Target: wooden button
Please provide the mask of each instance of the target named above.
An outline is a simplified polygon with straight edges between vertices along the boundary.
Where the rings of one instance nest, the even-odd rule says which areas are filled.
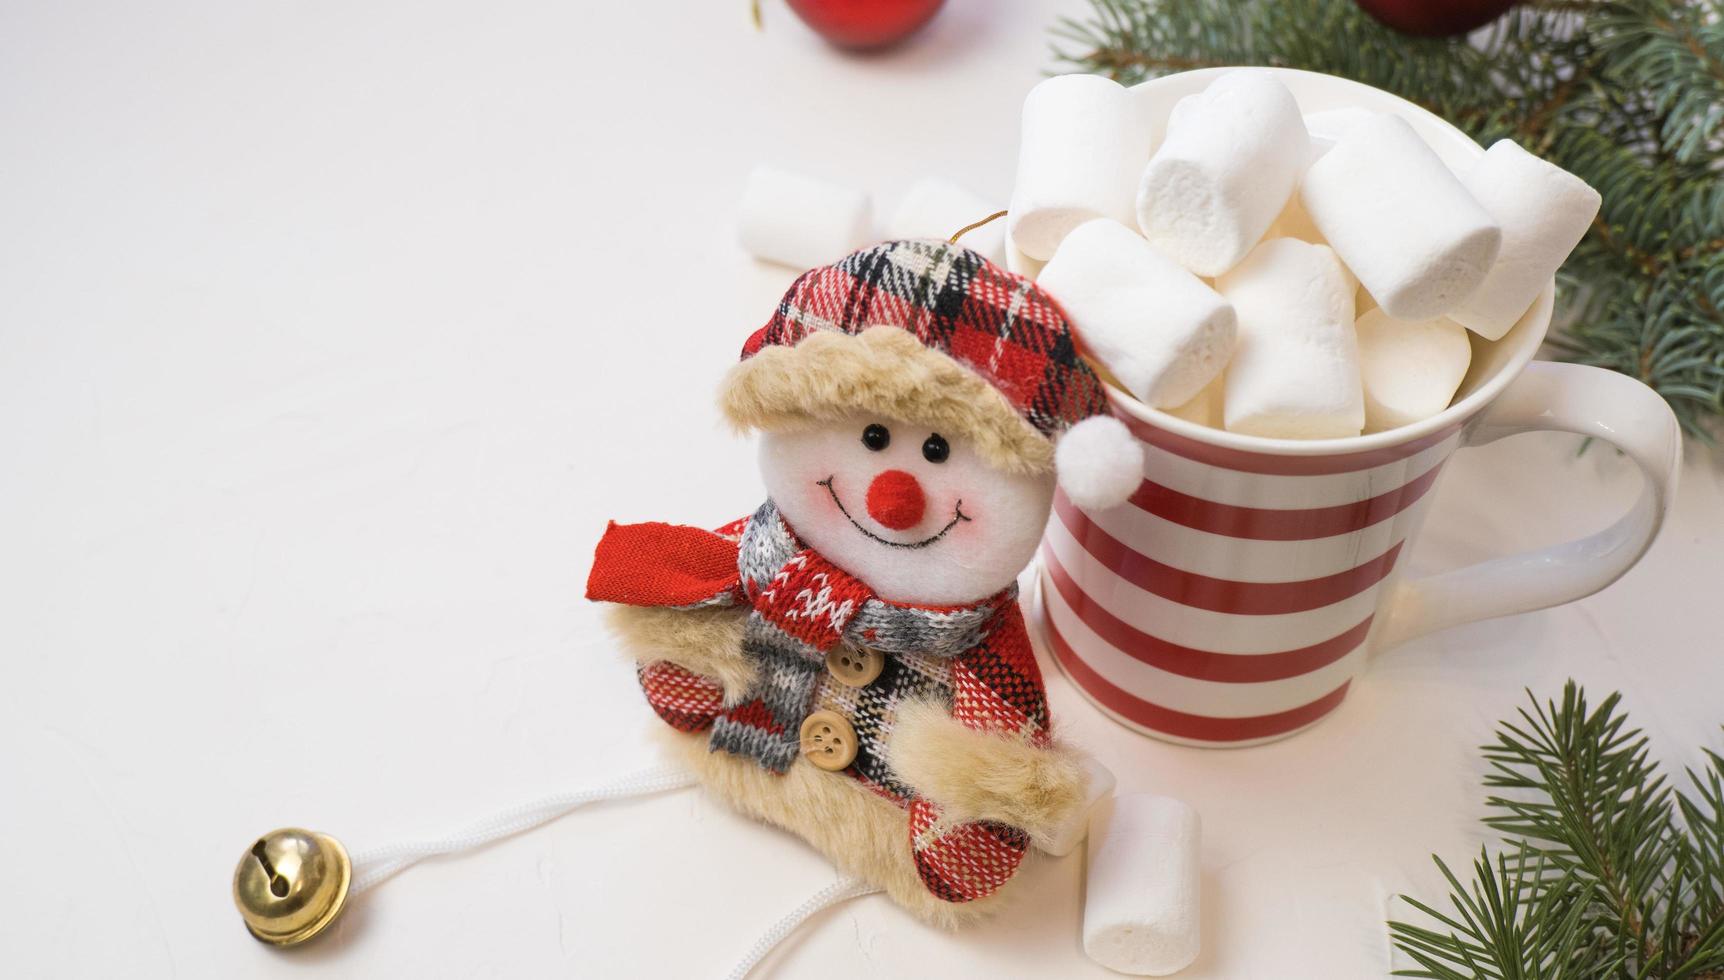
[[[802,753],[818,768],[833,772],[842,770],[853,762],[859,750],[854,728],[841,714],[828,710],[820,710],[809,714],[801,725],[799,734]]]
[[[867,648],[855,648],[842,644],[827,652],[826,667],[833,677],[849,687],[858,688],[866,686],[879,677],[885,667],[885,656],[878,651]]]

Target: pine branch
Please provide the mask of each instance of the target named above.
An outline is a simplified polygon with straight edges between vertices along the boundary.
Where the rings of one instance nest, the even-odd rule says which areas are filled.
[[[1611,960],[1590,963],[1582,956],[1583,924],[1594,886],[1566,873],[1552,882],[1544,859],[1529,848],[1522,848],[1511,858],[1499,855],[1494,862],[1484,852],[1473,862],[1474,881],[1466,888],[1440,858],[1433,858],[1450,886],[1453,917],[1403,895],[1403,901],[1449,930],[1440,932],[1400,922],[1389,923],[1396,944],[1422,968],[1415,971],[1399,971],[1394,975],[1433,978],[1438,980],[1548,978],[1555,980],[1609,977],[1619,963]]]
[[[1265,65],[1300,68],[1339,75],[1394,92],[1455,123],[1483,144],[1507,137],[1587,180],[1605,196],[1600,218],[1559,277],[1558,321],[1571,326],[1550,338],[1560,356],[1628,373],[1664,395],[1687,430],[1708,439],[1724,413],[1724,4],[1717,0],[1545,0],[1524,4],[1469,39],[1423,40],[1398,35],[1343,0],[1093,0],[1087,17],[1062,19],[1052,30],[1054,60],[1063,69],[1106,74],[1128,84],[1175,71],[1223,65]]]
[[[1614,694],[1589,715],[1584,696],[1570,683],[1560,707],[1553,703],[1520,712],[1520,724],[1503,724],[1497,744],[1484,749],[1491,771],[1484,782],[1490,788],[1527,791],[1524,797],[1492,795],[1486,802],[1499,812],[1484,821],[1509,839],[1521,841],[1558,869],[1597,886],[1597,924],[1616,936],[1621,957],[1633,967],[1658,954],[1650,932],[1654,916],[1647,902],[1665,886],[1676,845],[1672,827],[1672,793],[1648,758],[1648,743],[1638,730],[1623,731],[1626,719],[1614,712],[1621,698]]]
[[[1437,927],[1390,922],[1394,943],[1420,967],[1401,975],[1444,979],[1580,977],[1604,980],[1717,980],[1724,977],[1724,757],[1708,750],[1705,770],[1688,772],[1689,793],[1674,790],[1651,761],[1649,740],[1620,713],[1620,695],[1610,695],[1595,710],[1571,680],[1559,701],[1537,702],[1500,726],[1496,742],[1483,748],[1491,813],[1484,821],[1503,835],[1506,853],[1476,859],[1472,882],[1464,884],[1436,857],[1450,889],[1451,916],[1406,895],[1401,898]]]

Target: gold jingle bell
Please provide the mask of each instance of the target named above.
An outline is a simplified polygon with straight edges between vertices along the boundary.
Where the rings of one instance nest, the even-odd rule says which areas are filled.
[[[283,828],[261,836],[243,855],[233,875],[233,897],[250,933],[261,942],[283,946],[297,945],[317,935],[339,915],[348,896],[352,875],[351,861],[344,847],[334,837],[298,828]]]

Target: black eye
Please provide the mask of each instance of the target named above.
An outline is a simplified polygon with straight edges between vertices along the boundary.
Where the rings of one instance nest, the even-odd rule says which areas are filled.
[[[937,433],[930,435],[923,444],[922,453],[925,459],[932,463],[942,463],[949,457],[950,448],[946,440]]]
[[[869,450],[877,452],[886,449],[890,442],[890,432],[885,426],[878,424],[870,424],[865,429],[862,436],[862,442]]]

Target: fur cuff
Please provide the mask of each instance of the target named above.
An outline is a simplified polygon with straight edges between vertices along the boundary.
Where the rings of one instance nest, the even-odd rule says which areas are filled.
[[[1085,804],[1088,777],[1079,754],[1068,750],[1038,747],[1019,735],[973,730],[951,716],[943,706],[923,701],[900,705],[888,742],[887,759],[893,771],[919,794],[941,806],[944,817],[959,822],[991,820],[1024,830],[1039,848],[1049,845]]]
[[[685,734],[663,726],[655,726],[677,760],[697,774],[707,792],[745,815],[785,829],[808,843],[842,871],[882,887],[892,900],[922,922],[952,929],[995,913],[1014,892],[1009,886],[985,897],[962,903],[949,902],[933,894],[923,881],[912,852],[907,811],[844,775],[820,771],[799,758],[783,776],[766,771],[753,761],[709,748],[706,733]]]
[[[756,666],[743,655],[741,647],[747,612],[747,607],[683,609],[613,605],[604,612],[607,626],[619,638],[627,654],[641,664],[662,660],[669,661],[694,673],[717,680],[723,687],[726,703],[733,703],[752,687],[756,677]]]

